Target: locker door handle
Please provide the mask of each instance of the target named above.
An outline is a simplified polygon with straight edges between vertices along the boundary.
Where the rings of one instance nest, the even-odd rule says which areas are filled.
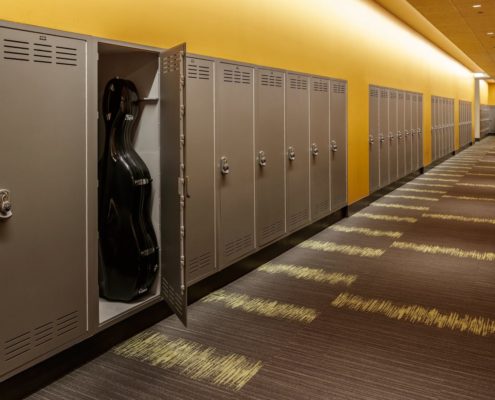
[[[370,145],[373,145],[374,143],[374,137],[371,135],[369,135],[369,141]]]
[[[220,167],[222,175],[226,175],[230,173],[230,167],[228,163],[227,157],[223,156],[222,156],[220,160]]]
[[[394,134],[391,132],[390,131],[388,136],[390,141],[393,141],[394,139]]]
[[[416,134],[416,130],[414,129],[413,130],[412,128],[411,133],[413,136]]]
[[[260,167],[265,167],[267,164],[267,159],[264,151],[259,151],[258,154],[258,162]]]
[[[315,157],[318,156],[319,152],[319,151],[318,147],[316,143],[313,143],[311,147],[311,151],[313,156]]]
[[[6,189],[0,189],[0,220],[5,219],[5,220],[11,218],[13,214],[12,213],[12,205],[10,199],[10,191]]]
[[[338,151],[338,147],[336,142],[337,141],[333,140],[331,142],[331,149],[333,152],[337,152]]]
[[[397,136],[400,141],[402,138],[402,132],[400,131],[398,131]]]
[[[406,137],[409,136],[409,131],[407,130],[405,130],[405,135]]]
[[[418,129],[417,133],[420,135],[421,135],[422,131],[421,129]]]
[[[380,133],[379,138],[380,143],[383,143],[385,140],[384,136],[381,134]]]
[[[294,161],[296,157],[295,152],[295,151],[294,147],[290,146],[288,149],[288,157],[289,161]]]

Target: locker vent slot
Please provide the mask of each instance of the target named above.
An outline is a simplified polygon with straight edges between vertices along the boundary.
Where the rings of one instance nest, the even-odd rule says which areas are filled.
[[[264,240],[268,239],[275,235],[279,233],[283,230],[283,222],[280,220],[272,224],[266,226],[262,228],[261,235],[261,239]]]
[[[381,91],[381,98],[384,99],[388,97],[388,92],[386,91]]]
[[[180,69],[181,61],[181,54],[178,52],[169,55],[162,58],[162,70],[163,74],[165,74],[176,71]]]
[[[404,93],[403,92],[399,92],[398,97],[400,100],[404,99]]]
[[[224,72],[224,82],[228,83],[249,84],[251,83],[251,74],[250,72],[235,70],[225,69]]]
[[[232,241],[226,243],[224,251],[225,256],[229,257],[236,254],[243,252],[252,248],[253,240],[253,234],[249,234],[242,237]]]
[[[305,78],[297,77],[291,77],[289,81],[289,87],[292,89],[307,90],[307,81]]]
[[[31,351],[39,351],[38,347],[54,340],[63,340],[63,336],[69,334],[79,327],[79,315],[78,310],[58,318],[54,321],[47,322],[28,331],[8,339],[3,344],[3,361],[6,362],[14,359]]]
[[[329,200],[326,200],[316,205],[316,213],[318,214],[322,214],[326,212],[329,212],[330,209]]]
[[[390,94],[390,99],[396,99],[397,97],[397,93],[395,91],[391,91]]]
[[[191,273],[195,273],[209,267],[212,263],[213,258],[211,252],[207,252],[205,253],[200,255],[191,259],[191,260],[188,264],[188,272]]]
[[[334,82],[332,85],[332,92],[338,94],[344,94],[345,92],[345,83],[338,82]]]
[[[313,81],[313,90],[319,92],[328,92],[328,82],[324,81]]]
[[[73,48],[65,47],[61,46],[57,46],[55,47],[56,51],[56,64],[60,65],[73,66],[77,66],[77,49]]]
[[[52,47],[51,45],[35,43],[34,48],[33,61],[39,63],[45,63],[50,64],[52,63],[53,55]]]
[[[261,74],[261,85],[263,86],[278,87],[282,87],[282,76],[265,74]]]
[[[373,97],[378,97],[378,89],[374,88],[370,88],[370,96]]]
[[[289,226],[292,227],[297,226],[305,222],[308,222],[309,216],[309,214],[308,209],[304,209],[300,211],[293,214],[289,217],[288,222]]]
[[[208,66],[199,65],[195,64],[189,64],[187,67],[187,77],[191,79],[196,79],[209,80],[210,78],[210,67]]]
[[[29,42],[21,41],[10,39],[3,39],[3,57],[5,60],[24,61],[30,61],[30,46]]]

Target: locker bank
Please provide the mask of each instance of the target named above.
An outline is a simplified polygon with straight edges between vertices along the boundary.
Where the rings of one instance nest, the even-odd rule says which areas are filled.
[[[455,398],[492,399],[495,377],[491,364],[495,322],[494,286],[495,238],[495,65],[493,59],[494,2],[377,0],[282,2],[142,2],[138,7],[116,0],[65,3],[24,0],[2,6],[0,13],[0,116],[2,121],[0,155],[0,399],[384,399]]]

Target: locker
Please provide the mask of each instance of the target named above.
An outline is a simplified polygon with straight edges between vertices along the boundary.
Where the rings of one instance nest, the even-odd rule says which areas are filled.
[[[443,98],[439,98],[440,106],[440,131],[441,129],[440,138],[440,157],[443,157],[445,154],[445,124],[445,102]]]
[[[4,145],[0,147],[1,195],[0,200],[5,208],[0,215],[0,248],[1,258],[0,279],[2,286],[0,309],[1,318],[0,341],[2,348],[0,363],[0,378],[37,358],[80,339],[87,333],[86,251],[88,223],[86,181],[87,164],[86,159],[88,117],[87,112],[86,41],[0,27],[3,56],[0,60],[0,114],[3,126]],[[12,204],[10,212],[7,201]]]
[[[331,84],[330,111],[330,148],[331,152],[330,167],[331,181],[330,185],[331,207],[332,211],[337,210],[347,205],[347,83],[343,81],[333,80]]]
[[[431,96],[431,135],[432,157],[432,161],[435,161],[438,157],[437,153],[438,149],[437,138],[437,129],[438,119],[437,104],[437,100],[435,96]]]
[[[388,185],[390,181],[389,174],[389,141],[387,136],[389,131],[388,110],[389,90],[385,88],[380,88],[379,91],[380,95],[379,110],[379,142],[380,164],[380,188]]]
[[[309,161],[310,155],[308,150],[310,146],[309,139],[309,78],[305,76],[288,73],[286,83],[286,110],[285,114],[286,122],[286,151],[285,155],[286,159],[286,217],[287,231],[292,232],[309,223],[310,219],[309,192]]]
[[[402,91],[398,91],[397,110],[398,110],[397,115],[398,126],[397,135],[398,157],[398,177],[401,178],[406,175],[405,163],[406,151],[405,138],[404,134],[405,120],[405,93]]]
[[[411,171],[414,171],[418,169],[418,142],[417,127],[418,123],[417,122],[417,108],[418,104],[417,99],[417,93],[411,93],[411,152]]]
[[[218,239],[218,264],[220,268],[224,268],[243,256],[255,249],[254,231],[254,164],[253,155],[254,151],[253,100],[253,68],[219,61],[216,65],[216,97],[215,101],[217,166],[218,196],[217,209],[218,227],[217,231]]]
[[[369,90],[369,153],[370,191],[371,193],[379,189],[380,185],[380,164],[379,141],[379,128],[378,124],[379,118],[379,88],[370,85]]]
[[[424,164],[423,156],[424,144],[423,116],[423,95],[418,93],[418,136],[418,168],[422,168]]]
[[[255,76],[255,170],[256,216],[256,237],[257,245],[262,246],[282,236],[285,232],[285,188],[284,123],[284,84],[285,76],[284,72],[262,69],[257,69]]]
[[[329,183],[330,183],[329,166],[329,158],[330,154],[329,143],[329,81],[321,78],[312,77],[310,80],[311,85],[310,90],[310,150],[311,154],[310,161],[310,182],[311,204],[311,219],[314,221],[328,214],[330,210]]]
[[[455,147],[454,142],[455,131],[454,128],[454,99],[450,99],[450,122],[449,120],[450,126],[450,147],[448,151],[453,152]]]
[[[389,143],[389,176],[390,182],[395,182],[398,178],[398,152],[397,129],[397,91],[391,89],[389,93],[388,115],[389,115],[388,137],[387,139]]]
[[[412,125],[412,109],[411,92],[405,92],[405,137],[406,151],[405,164],[406,174],[410,173],[412,169],[412,137],[411,133]]]
[[[185,160],[187,168],[187,191],[185,220],[186,218],[186,235],[187,245],[185,249],[187,268],[187,281],[189,285],[211,274],[215,271],[215,182],[214,114],[214,62],[194,57],[187,57],[186,64],[186,87],[187,111],[185,115],[187,131],[187,145],[185,149]]]

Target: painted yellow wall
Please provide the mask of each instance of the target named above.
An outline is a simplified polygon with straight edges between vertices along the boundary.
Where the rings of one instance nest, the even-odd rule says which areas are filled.
[[[482,80],[480,80],[480,104],[481,104],[485,105],[489,103],[489,85],[486,81]]]
[[[424,93],[425,162],[430,163],[430,95],[436,95],[473,101],[474,87],[472,76],[469,71],[371,0],[207,0],[43,0],[1,1],[0,18],[7,20],[156,46],[167,47],[186,41],[191,52],[299,71],[346,79],[349,84],[349,201],[353,202],[368,195],[368,84],[375,84]],[[458,104],[456,100],[456,116],[458,111]]]
[[[482,104],[495,105],[495,85],[494,83],[490,83],[489,85],[488,83],[488,96],[487,103],[484,103]]]

